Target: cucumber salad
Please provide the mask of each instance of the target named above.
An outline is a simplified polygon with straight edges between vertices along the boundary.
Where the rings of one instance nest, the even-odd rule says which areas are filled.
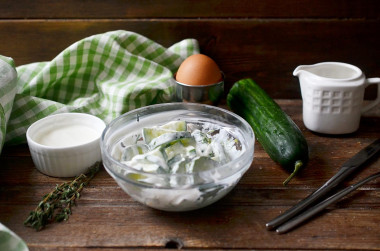
[[[130,140],[121,140],[119,144],[119,161],[123,164],[129,167],[146,173],[169,174],[190,174],[210,170],[227,163],[238,156],[242,154],[240,142],[225,130],[210,123],[206,125],[204,123],[188,122],[181,120],[176,120],[160,125],[142,128],[141,134],[135,136],[135,141],[132,145]]]
[[[246,156],[247,144],[241,130],[227,122],[227,123],[207,117],[190,117],[187,113],[186,118],[177,118],[174,114],[169,114],[173,119],[167,120],[161,117],[137,120],[139,122],[120,127],[108,138],[112,142],[111,155],[117,163],[109,162],[105,165],[111,169],[110,173],[118,183],[120,187],[136,200],[148,206],[158,209],[169,211],[185,211],[204,207],[220,199],[233,189],[244,173],[250,166],[254,154]]]

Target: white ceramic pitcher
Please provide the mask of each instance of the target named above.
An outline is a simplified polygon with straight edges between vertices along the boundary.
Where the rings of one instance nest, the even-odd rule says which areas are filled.
[[[300,65],[294,70],[293,75],[299,77],[303,102],[303,120],[306,127],[311,130],[316,132],[330,134],[343,134],[355,132],[359,127],[361,115],[380,103],[380,78],[366,78],[362,71],[357,67],[349,64],[337,62],[325,62],[311,65]],[[372,101],[363,107],[363,103],[365,88],[371,84],[378,84],[376,100]]]

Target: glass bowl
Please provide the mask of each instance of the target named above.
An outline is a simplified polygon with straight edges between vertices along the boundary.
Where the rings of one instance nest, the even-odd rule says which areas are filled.
[[[122,189],[135,200],[153,208],[168,211],[188,211],[204,207],[213,203],[220,199],[233,189],[243,175],[250,168],[254,155],[254,133],[250,125],[243,119],[230,111],[209,105],[190,103],[167,103],[143,107],[124,114],[112,121],[103,132],[101,139],[101,148],[103,163],[106,170]],[[232,137],[236,143],[234,157],[228,163],[212,168],[190,173],[154,173],[141,171],[121,163],[120,159],[122,146],[131,142],[135,142],[142,138],[142,128],[159,125],[178,120],[183,120],[190,124],[195,124],[201,127],[210,127],[225,131]]]

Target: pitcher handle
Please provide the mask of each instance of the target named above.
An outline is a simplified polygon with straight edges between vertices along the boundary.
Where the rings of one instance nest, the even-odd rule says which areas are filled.
[[[362,113],[366,112],[374,107],[378,104],[380,103],[380,78],[370,78],[366,79],[366,87],[372,84],[377,84],[377,96],[375,100],[369,103],[365,106],[362,109]]]

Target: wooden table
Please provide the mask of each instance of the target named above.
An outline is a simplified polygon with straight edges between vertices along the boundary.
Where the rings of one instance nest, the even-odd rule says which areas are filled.
[[[312,133],[305,128],[302,121],[300,100],[276,100],[301,128],[309,144],[310,152],[310,161],[307,168],[285,188],[281,182],[289,175],[272,161],[263,150],[259,143],[255,142],[255,157],[251,167],[231,193],[216,203],[203,209],[182,213],[164,212],[149,208],[133,200],[121,190],[103,168],[84,190],[68,222],[50,224],[40,232],[24,226],[23,222],[40,200],[42,196],[52,190],[56,184],[69,180],[45,176],[35,169],[26,145],[5,148],[0,158],[0,221],[24,239],[31,250],[82,249],[113,249],[166,248],[203,249],[282,249],[310,250],[347,249],[373,250],[380,249],[380,181],[373,181],[331,206],[316,217],[302,226],[284,235],[280,235],[266,230],[265,223],[280,214],[316,189],[337,172],[342,164],[361,149],[380,137],[380,118],[370,117],[362,118],[360,129],[356,133],[343,136],[328,136]],[[346,186],[380,170],[380,158],[373,161],[349,179],[341,186]]]

